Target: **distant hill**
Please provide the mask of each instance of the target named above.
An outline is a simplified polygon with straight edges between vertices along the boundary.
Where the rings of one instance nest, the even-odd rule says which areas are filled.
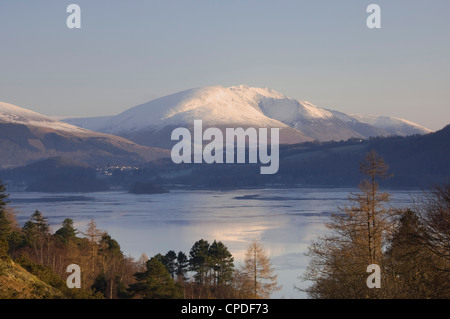
[[[75,175],[95,175],[95,169],[88,165],[88,164],[64,157],[52,157],[47,159],[36,161],[24,166],[2,170],[3,179],[14,179],[28,181],[37,179],[52,175],[66,174]]]
[[[4,168],[21,166],[37,160],[58,156],[70,158],[87,163],[94,166],[115,165],[130,165],[147,162],[159,158],[169,156],[169,153],[165,150],[138,145],[124,138],[106,134],[94,132],[61,122],[40,114],[9,104],[0,102],[0,168]]]
[[[337,142],[311,142],[280,146],[280,156],[279,171],[273,175],[260,175],[260,164],[174,164],[170,158],[160,159],[131,170],[125,170],[118,168],[99,172],[83,163],[59,157],[36,162],[22,167],[0,171],[0,178],[11,186],[24,185],[23,189],[54,192],[75,191],[91,191],[113,189],[131,190],[136,186],[135,192],[153,192],[151,185],[159,185],[164,189],[180,188],[232,188],[255,187],[287,187],[294,186],[317,187],[354,187],[363,179],[359,171],[359,164],[370,150],[374,150],[385,159],[395,177],[382,181],[382,186],[401,187],[425,187],[432,183],[441,183],[450,177],[450,125],[434,133],[402,137],[379,137],[366,140],[359,139]]]
[[[24,186],[22,190],[30,191],[51,192],[85,192],[104,191],[109,189],[105,181],[97,178],[96,169],[84,163],[62,157],[55,157],[35,162],[25,166],[0,171],[1,178],[12,186]]]
[[[404,137],[373,138],[365,141],[354,140],[340,143],[325,143],[317,145],[305,146],[300,145],[284,148],[280,166],[280,174],[286,177],[290,175],[307,184],[334,185],[355,185],[361,178],[359,171],[359,163],[368,151],[375,150],[389,165],[394,177],[383,181],[383,185],[409,187],[425,186],[430,183],[441,182],[446,178],[450,178],[450,125],[434,133]]]
[[[283,150],[280,168],[280,174],[286,182],[290,175],[294,181],[310,185],[350,186],[356,185],[361,178],[359,171],[359,163],[364,157],[367,152],[373,149],[387,162],[394,176],[382,182],[384,186],[418,187],[427,186],[431,183],[439,183],[450,177],[450,125],[439,131],[421,136],[374,138],[367,141],[355,141],[339,143],[327,143],[305,147],[300,145],[289,147]]]
[[[431,183],[439,183],[450,177],[450,125],[435,133],[403,137],[380,137],[367,140],[354,139],[344,142],[311,142],[299,144],[281,146],[280,151],[280,158],[279,171],[273,175],[260,175],[259,164],[173,164],[170,160],[161,160],[153,162],[131,175],[123,174],[122,179],[128,181],[138,175],[140,179],[153,180],[166,187],[189,187],[212,188],[269,187],[301,186],[334,187],[352,187],[358,185],[362,178],[359,169],[359,164],[370,150],[374,150],[385,159],[395,177],[382,181],[382,186],[401,187],[418,187],[427,186]],[[117,174],[116,181],[121,176]]]

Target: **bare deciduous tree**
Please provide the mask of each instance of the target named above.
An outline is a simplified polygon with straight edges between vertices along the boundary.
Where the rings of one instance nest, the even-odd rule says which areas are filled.
[[[433,186],[430,191],[424,194],[421,200],[417,202],[414,208],[418,215],[421,224],[423,228],[422,239],[426,247],[439,257],[450,261],[450,183]]]
[[[303,279],[312,282],[312,286],[304,290],[313,298],[368,298],[381,297],[380,291],[371,290],[366,286],[367,268],[370,264],[376,264],[383,268],[384,257],[382,252],[394,226],[393,218],[396,212],[385,205],[390,201],[390,194],[379,191],[378,179],[388,177],[388,167],[382,158],[378,156],[376,152],[372,151],[367,154],[365,159],[360,166],[360,171],[367,177],[359,184],[359,192],[355,194],[350,194],[349,199],[352,205],[339,208],[339,213],[332,214],[330,223],[325,224],[332,234],[321,238],[310,246],[308,255],[312,258]]]
[[[246,253],[244,264],[239,273],[240,282],[241,288],[240,286],[241,294],[246,298],[256,299],[265,298],[269,298],[272,293],[281,289],[281,286],[278,286],[277,281],[277,277],[272,266],[271,267],[270,259],[261,244],[254,240],[249,246]]]

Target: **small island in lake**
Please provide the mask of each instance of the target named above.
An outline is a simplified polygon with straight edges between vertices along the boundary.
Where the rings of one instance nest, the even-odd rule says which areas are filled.
[[[131,188],[128,193],[137,194],[157,194],[168,193],[169,191],[161,186],[150,182],[136,182]]]

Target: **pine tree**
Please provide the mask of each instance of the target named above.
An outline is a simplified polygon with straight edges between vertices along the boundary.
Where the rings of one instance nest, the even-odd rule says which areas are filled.
[[[183,281],[187,280],[186,274],[187,274],[188,269],[189,265],[189,261],[186,255],[186,254],[181,251],[180,251],[177,256],[176,265],[177,269],[176,272],[177,278],[179,281]]]
[[[102,272],[96,277],[92,286],[91,287],[94,293],[99,293],[104,296],[106,296],[108,284],[108,282],[105,274]]]
[[[387,261],[386,261],[389,277],[383,289],[389,289],[390,298],[431,298],[430,290],[435,291],[438,289],[433,289],[433,284],[427,281],[435,276],[430,271],[432,268],[433,260],[432,256],[428,250],[423,248],[421,240],[423,230],[420,225],[419,219],[414,211],[409,209],[402,211],[399,215],[398,222],[386,253]]]
[[[70,241],[76,241],[77,237],[76,236],[78,232],[77,231],[74,227],[73,224],[73,220],[69,218],[66,218],[63,222],[61,228],[56,231],[55,234],[58,238],[60,238],[63,243],[67,245]]]
[[[269,258],[261,244],[254,240],[249,246],[247,250],[243,266],[240,271],[241,272],[242,282],[241,292],[245,297],[253,299],[268,299],[272,293],[282,288],[277,283],[277,275],[275,274]]]
[[[167,252],[165,256],[166,263],[165,265],[169,272],[172,278],[174,278],[176,273],[177,267],[176,263],[177,255],[174,250],[171,250]]]
[[[0,179],[0,210],[3,210],[9,202],[8,200],[9,196],[9,194],[6,194],[7,189],[6,188],[6,184],[3,184]]]
[[[146,268],[145,272],[139,272],[135,274],[135,276],[137,283],[130,285],[129,291],[134,294],[144,299],[166,299],[181,298],[182,294],[181,290],[174,282],[166,268],[158,259],[153,257],[146,264]]]
[[[26,222],[23,227],[23,231],[27,244],[34,248],[35,254],[41,264],[44,264],[44,249],[48,248],[49,244],[50,234],[50,227],[47,220],[39,210],[36,210],[31,216],[29,221]]]
[[[210,262],[210,266],[213,272],[213,284],[217,285],[229,283],[231,281],[234,269],[234,259],[226,246],[220,241],[218,243],[215,239],[209,248],[208,253]]]
[[[209,260],[208,250],[209,250],[209,242],[203,239],[198,240],[200,241],[195,242],[189,253],[190,258],[189,259],[190,270],[195,272],[194,277],[195,281],[201,284],[207,283],[207,279],[209,270],[208,264]]]

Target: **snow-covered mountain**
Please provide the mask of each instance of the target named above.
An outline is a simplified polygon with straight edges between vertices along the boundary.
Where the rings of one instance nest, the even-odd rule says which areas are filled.
[[[47,128],[51,127],[52,129],[67,132],[81,134],[90,134],[94,133],[86,129],[68,124],[64,122],[58,121],[44,115],[19,107],[8,103],[0,102],[0,122],[7,123],[12,123],[16,124],[29,125],[37,127]]]
[[[296,100],[268,88],[256,88],[243,85],[230,87],[215,86],[192,89],[166,96],[129,109],[115,116],[91,118],[65,119],[64,122],[95,131],[123,136],[137,143],[150,146],[165,147],[171,144],[170,134],[174,127],[186,127],[191,128],[194,120],[202,119],[205,127],[255,127],[280,128],[280,143],[290,144],[313,140],[327,141],[332,140],[345,140],[352,137],[365,138],[372,136],[400,134],[405,135],[429,133],[427,129],[405,120],[393,118],[351,115],[318,107],[308,102]]]
[[[185,127],[191,129],[195,120],[201,119],[204,127],[216,127],[222,129],[229,127],[280,128],[280,142],[291,144],[313,140],[302,132],[264,114],[258,104],[265,98],[283,99],[280,93],[267,89],[252,88],[244,86],[226,88],[219,86],[192,89],[166,96],[132,108],[116,116],[95,118],[66,119],[65,122],[92,130],[122,136],[140,144],[151,146],[168,148],[175,143],[170,138],[172,130],[177,127]]]
[[[398,135],[402,136],[409,135],[429,133],[432,131],[420,125],[407,120],[395,117],[387,116],[360,115],[351,114],[350,116],[359,122],[368,124],[386,131],[391,135]]]
[[[142,163],[161,157],[165,157],[169,155],[167,151],[139,145],[121,137],[95,132],[65,123],[11,104],[0,102],[0,168],[12,167],[24,165],[30,162],[51,157],[60,156],[65,157],[95,165],[131,164]]]

